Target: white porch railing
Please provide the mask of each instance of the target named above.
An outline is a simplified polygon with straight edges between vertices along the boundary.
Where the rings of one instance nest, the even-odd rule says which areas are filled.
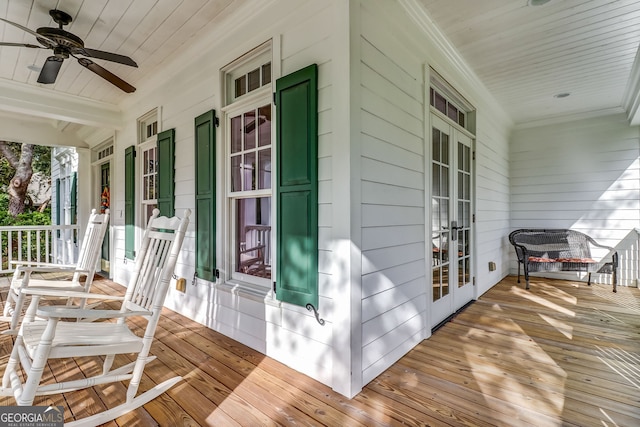
[[[0,227],[0,273],[8,273],[14,271],[10,261],[26,261],[49,262],[63,264],[71,264],[76,262],[78,249],[80,242],[79,225],[50,225],[48,226],[6,226]]]

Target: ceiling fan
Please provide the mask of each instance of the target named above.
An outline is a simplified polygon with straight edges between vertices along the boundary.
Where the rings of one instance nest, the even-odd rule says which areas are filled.
[[[0,42],[0,46],[11,46],[33,48],[53,49],[53,55],[47,58],[38,77],[38,83],[51,84],[55,82],[63,61],[71,56],[77,59],[78,63],[116,86],[125,92],[130,93],[134,92],[136,88],[88,58],[97,58],[130,66],[137,67],[136,63],[130,57],[108,52],[86,48],[82,39],[62,28],[73,20],[70,15],[60,10],[53,9],[48,12],[59,27],[41,27],[35,31],[14,22],[1,18],[0,20],[5,22],[33,35],[42,46],[25,43]]]

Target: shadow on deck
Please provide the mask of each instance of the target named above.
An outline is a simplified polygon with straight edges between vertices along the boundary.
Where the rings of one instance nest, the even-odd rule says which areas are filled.
[[[411,425],[456,426],[561,426],[640,425],[640,289],[621,287],[615,295],[607,285],[533,278],[528,292],[512,277],[507,277],[369,384],[351,401],[319,383],[235,341],[169,310],[163,312],[152,352],[158,358],[147,366],[141,389],[145,390],[177,373],[185,377],[183,381],[158,398],[141,408],[108,424],[112,426],[282,425],[375,426]],[[37,405],[63,405],[68,420],[89,415],[124,398],[125,385],[109,385],[64,395],[38,398]],[[73,363],[57,361],[47,374],[67,378],[91,372],[98,367],[88,359],[79,358]],[[105,279],[95,279],[93,291],[120,294],[125,289]],[[11,337],[1,335],[0,369],[4,372],[11,346]],[[13,398],[0,398],[0,405],[15,405]]]

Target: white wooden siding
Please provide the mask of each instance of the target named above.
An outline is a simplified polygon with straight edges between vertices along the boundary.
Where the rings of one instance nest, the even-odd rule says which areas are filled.
[[[254,47],[273,37],[275,54],[274,79],[315,62],[319,65],[319,313],[326,323],[320,327],[313,314],[304,308],[265,300],[267,290],[253,291],[193,279],[195,225],[190,225],[176,274],[187,279],[187,292],[169,291],[167,306],[287,364],[351,396],[429,334],[427,297],[429,279],[426,267],[425,192],[425,130],[424,77],[426,67],[433,62],[484,113],[478,113],[478,232],[477,252],[494,251],[488,259],[500,263],[507,250],[503,243],[508,227],[507,121],[493,102],[484,100],[488,93],[452,62],[393,2],[329,2],[278,0],[254,16],[250,16],[210,40],[210,50],[153,82],[123,106],[128,126],[117,132],[113,166],[113,218],[115,253],[114,279],[125,284],[133,263],[123,264],[124,228],[123,202],[124,174],[122,163],[125,147],[136,143],[136,118],[157,106],[161,113],[160,129],[176,129],[176,211],[194,207],[193,144],[193,118],[213,107],[221,118],[220,69]],[[218,209],[224,206],[222,134],[217,129]],[[218,217],[218,268],[223,268],[227,225]],[[502,269],[480,282],[485,290],[500,280]],[[356,14],[344,19],[345,8]]]
[[[231,42],[212,41],[211,52],[202,55],[173,75],[141,103],[126,109],[131,124],[119,134],[117,152],[122,157],[125,148],[136,141],[135,119],[152,108],[161,107],[160,130],[175,128],[176,136],[175,181],[175,208],[178,215],[186,208],[194,209],[194,121],[194,117],[214,108],[221,119],[220,68],[274,35],[274,51],[279,52],[281,62],[274,64],[273,70],[284,75],[313,63],[319,64],[319,272],[320,315],[326,322],[324,326],[319,325],[314,315],[303,307],[290,306],[277,301],[265,302],[266,288],[255,292],[234,289],[230,286],[218,286],[202,280],[192,281],[195,265],[194,222],[190,224],[176,272],[177,276],[187,278],[187,288],[185,294],[172,290],[167,297],[166,305],[175,310],[330,385],[331,383],[333,324],[333,297],[336,287],[331,279],[334,263],[331,252],[332,206],[332,75],[330,43],[332,29],[330,4],[307,2],[278,1],[270,8],[271,20],[274,16],[285,17],[283,21],[273,20],[273,27],[264,25],[265,14],[253,16],[226,35]],[[225,198],[223,151],[224,137],[217,127],[218,196],[217,207],[220,215],[224,210]],[[227,234],[225,224],[218,219],[218,268],[224,269],[227,254],[223,251]],[[123,170],[119,170],[115,184],[124,189]],[[128,277],[128,270],[121,269],[117,276],[124,282]],[[124,241],[121,231],[118,243],[122,248]],[[121,260],[124,254],[121,248],[117,253]],[[122,196],[118,202],[122,211]],[[273,81],[281,76],[274,74]],[[261,33],[255,28],[265,28]]]
[[[509,273],[509,258],[510,248],[506,237],[509,231],[510,219],[510,188],[509,165],[509,136],[508,127],[501,123],[497,114],[493,114],[496,110],[482,104],[475,104],[478,109],[477,122],[476,157],[475,165],[476,229],[475,241],[476,261],[475,272],[477,279],[477,296],[481,295]],[[489,271],[489,262],[494,262],[497,270]]]
[[[512,205],[511,229],[537,227],[577,229],[590,235],[600,243],[617,248],[622,255],[620,276],[622,284],[632,284],[638,277],[638,266],[636,261],[629,262],[628,256],[637,257],[637,253],[627,253],[629,244],[637,243],[637,236],[634,230],[640,223],[640,172],[638,164],[640,157],[640,135],[637,128],[629,127],[623,114],[594,119],[574,121],[562,124],[518,130],[513,134],[510,154]],[[517,272],[517,265],[511,249],[511,273]],[[576,279],[576,273],[553,274],[553,276]],[[600,279],[609,282],[610,276],[604,275]]]
[[[426,305],[425,253],[424,140],[423,70],[419,59],[394,37],[393,28],[384,25],[363,2],[361,21],[361,65],[360,69],[362,121],[361,167],[362,275],[362,361],[363,383],[367,383],[404,353],[403,349],[412,347],[423,334]]]
[[[474,249],[476,254],[474,273],[478,277],[476,295],[482,294],[508,273],[508,246],[505,242],[509,229],[509,168],[508,147],[511,122],[471,71],[458,66],[463,63],[455,52],[440,50],[447,44],[427,35],[397,9],[386,3],[361,2],[361,28],[362,142],[361,186],[362,194],[362,358],[363,384],[373,379],[429,333],[427,295],[429,276],[425,263],[425,220],[430,214],[425,199],[424,183],[431,181],[425,169],[429,135],[424,134],[424,117],[429,108],[424,99],[424,74],[427,67],[432,64],[477,110],[475,185],[476,240]],[[489,261],[495,262],[498,268],[492,272],[487,271]]]

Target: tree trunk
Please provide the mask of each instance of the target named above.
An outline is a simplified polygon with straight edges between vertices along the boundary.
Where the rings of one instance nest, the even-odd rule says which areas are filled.
[[[9,184],[8,193],[10,197],[9,202],[8,213],[13,216],[17,216],[25,211],[25,201],[27,193],[27,189],[33,173],[32,164],[34,144],[22,144],[21,152],[19,160],[15,155],[7,146],[4,141],[0,141],[0,151],[7,159],[10,165],[15,169],[15,173]]]

